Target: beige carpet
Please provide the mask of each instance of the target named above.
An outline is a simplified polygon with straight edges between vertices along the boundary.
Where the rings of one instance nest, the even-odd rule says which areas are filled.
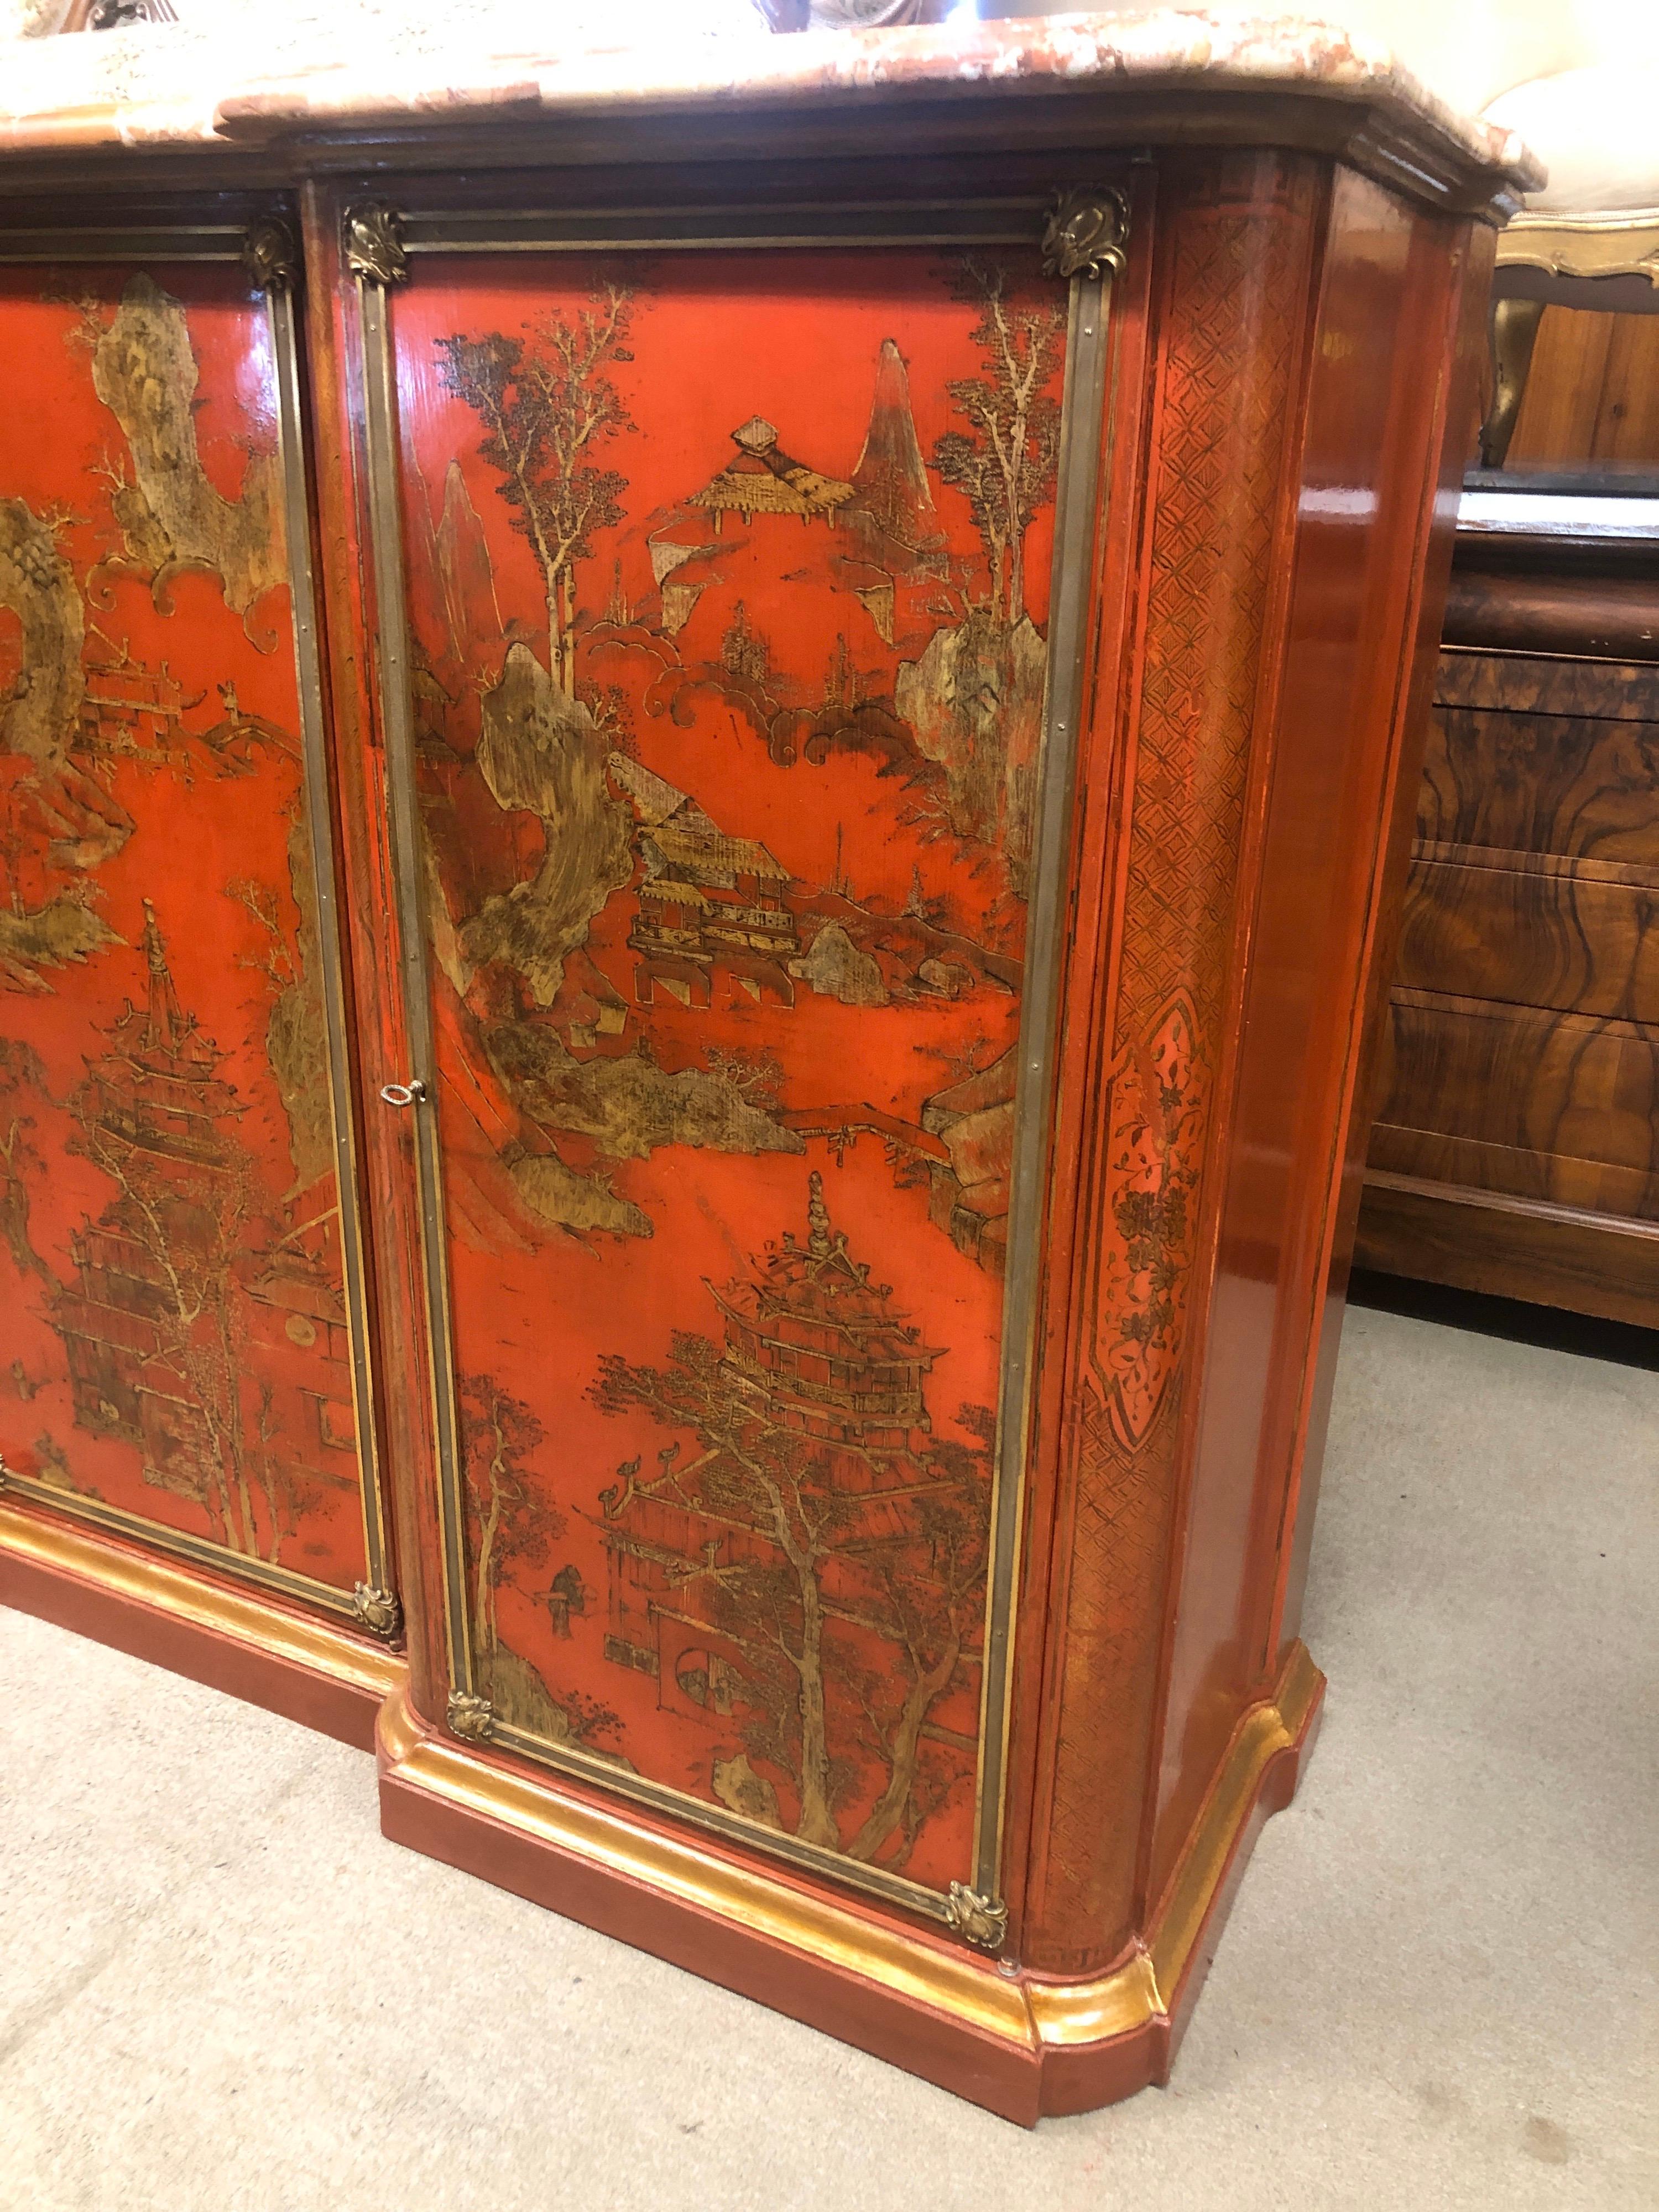
[[[1654,1710],[1659,1374],[1363,1310],[1350,1316],[1306,1632],[1332,1682],[1325,1729],[1297,1806],[1267,1829],[1169,2089],[1027,2135],[807,2030],[380,1839],[368,1761],[278,1720],[19,1616],[0,1615],[0,2205],[8,2212],[524,2212],[577,2204],[586,2212],[975,2212],[1097,2208],[1610,2212],[1659,2206],[1659,1942]]]

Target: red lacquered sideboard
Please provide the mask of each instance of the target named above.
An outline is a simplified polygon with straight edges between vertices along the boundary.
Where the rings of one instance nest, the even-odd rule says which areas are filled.
[[[1526,163],[1329,33],[1261,25],[1164,50],[1106,19],[744,46],[743,67],[691,82],[589,56],[390,96],[252,83],[70,161],[45,121],[0,164],[0,323],[15,404],[0,431],[0,592],[9,915],[0,914],[1,1283],[17,1357],[0,1387],[0,1593],[351,1735],[375,1704],[386,1832],[783,2009],[1027,2124],[1163,2080],[1258,1823],[1290,1798],[1324,1686],[1298,1635],[1300,1598],[1367,1124],[1375,986],[1388,978],[1494,236]]]

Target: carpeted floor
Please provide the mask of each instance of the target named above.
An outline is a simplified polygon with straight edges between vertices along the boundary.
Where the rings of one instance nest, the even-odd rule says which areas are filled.
[[[1372,1310],[1350,1314],[1305,1633],[1332,1683],[1324,1731],[1297,1805],[1266,1831],[1169,2089],[1027,2135],[825,2039],[380,1839],[368,1761],[281,1721],[21,1617],[0,1618],[0,2205],[7,2212],[525,2212],[579,2204],[588,2212],[986,2212],[1000,2206],[1285,2212],[1325,2208],[1613,2212],[1659,2205],[1659,1898],[1654,1713],[1659,1373]]]

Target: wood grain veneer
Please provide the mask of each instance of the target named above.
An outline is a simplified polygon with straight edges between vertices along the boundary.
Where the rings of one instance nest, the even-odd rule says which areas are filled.
[[[1650,1324],[1659,1321],[1649,1247],[1659,1218],[1659,592],[1630,556],[1510,548],[1495,562],[1471,550],[1453,599],[1418,811],[1399,968],[1391,1000],[1389,1072],[1369,1157],[1372,1172],[1359,1238],[1363,1264]]]

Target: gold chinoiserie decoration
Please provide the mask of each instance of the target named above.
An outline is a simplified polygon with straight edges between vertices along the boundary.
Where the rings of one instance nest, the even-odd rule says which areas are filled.
[[[451,1735],[562,1770],[922,1916],[984,1953],[1001,1949],[1008,1914],[1000,1899],[1006,1758],[1048,1123],[1038,1103],[1055,1048],[1064,866],[1082,707],[1099,464],[1106,410],[1110,278],[1123,267],[1130,210],[1123,193],[1100,185],[1057,192],[1041,231],[1030,207],[981,218],[990,244],[1014,236],[1039,249],[1042,274],[1066,285],[1064,374],[1058,428],[1054,546],[1042,725],[1033,797],[1026,996],[1018,1057],[1001,1361],[993,1449],[982,1684],[969,1866],[949,1894],[805,1833],[788,1833],[724,1802],[711,1804],[572,1741],[525,1729],[507,1700],[495,1709],[468,1608],[458,1389],[453,1366],[440,1133],[436,1115],[418,1115],[413,1133],[421,1189],[422,1262],[434,1356],[430,1368],[445,1569],[445,1617],[450,1678],[445,1719]],[[410,255],[439,253],[453,245],[558,248],[569,241],[556,216],[543,229],[525,221],[426,217],[366,200],[349,205],[341,223],[344,266],[357,283],[365,381],[363,436],[379,621],[378,661],[386,726],[392,834],[410,1024],[410,1075],[380,1096],[399,1108],[430,1094],[436,1058],[426,957],[407,598],[398,486],[401,462],[391,289],[410,278]],[[805,226],[825,247],[865,240],[867,211],[826,204]],[[714,246],[748,234],[749,211],[707,212],[707,229],[674,233],[678,246]],[[757,419],[733,434],[743,452],[769,449],[774,428]],[[648,244],[619,223],[606,229],[612,252]],[[902,241],[904,225],[884,228],[882,243]],[[800,244],[801,217],[791,217],[790,243]]]

